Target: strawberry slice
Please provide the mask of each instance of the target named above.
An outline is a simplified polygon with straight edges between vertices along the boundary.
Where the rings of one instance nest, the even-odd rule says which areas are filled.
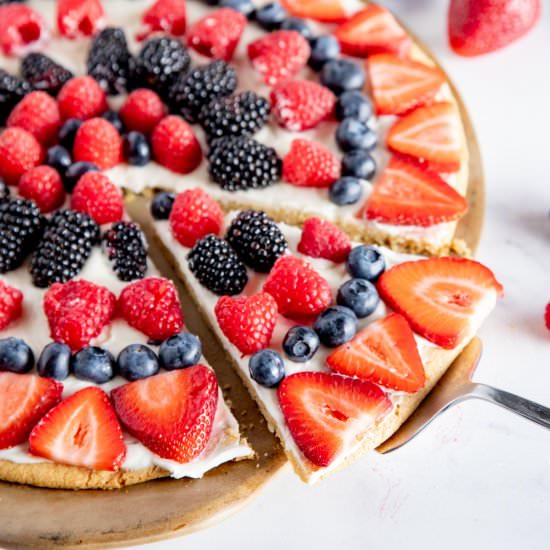
[[[199,364],[182,370],[176,370],[133,382],[114,389],[111,394],[117,414],[127,430],[152,451],[161,457],[183,463],[193,460],[203,451],[210,437],[218,401],[218,386],[216,378],[212,370],[204,365]]]
[[[328,23],[333,22],[343,22],[347,17],[344,0],[280,0],[283,7],[291,14],[297,17],[306,18]]]
[[[381,6],[370,3],[367,7],[357,13],[337,28],[334,34],[338,39],[344,54],[362,57],[373,54],[384,53],[390,53],[402,56],[406,56],[411,46],[411,40],[407,33],[388,10]]]
[[[446,349],[453,349],[470,335],[476,319],[487,314],[494,305],[496,298],[503,293],[503,288],[489,269],[478,262],[464,258],[442,257],[401,263],[382,274],[377,284],[381,298],[394,310],[405,317],[414,331],[431,342]]]
[[[457,172],[460,168],[463,146],[463,135],[459,116],[455,107],[451,103],[443,102],[418,108],[397,121],[389,130],[387,136],[387,146],[391,151],[413,157],[436,171],[445,172]]]
[[[370,83],[377,114],[402,114],[412,109],[420,106],[433,99],[445,81],[445,76],[439,68],[414,61],[403,59],[391,54],[379,54],[368,57],[367,66],[370,78]]]
[[[412,393],[417,391],[425,385],[425,375],[424,368],[419,355],[413,332],[404,317],[395,313],[391,313],[385,318],[371,323],[358,333],[351,341],[340,346],[327,357],[326,363],[334,372],[370,381],[390,389]]]
[[[328,467],[339,454],[348,450],[365,436],[370,428],[386,414],[391,407],[391,402],[379,387],[367,381],[325,373],[304,371],[285,377],[278,389],[278,398],[286,422],[294,440],[306,458],[319,467]]]
[[[34,455],[43,457],[59,463],[99,470],[118,471],[126,455],[126,447],[124,443],[121,428],[107,394],[98,387],[90,386],[75,393],[50,410],[34,428],[29,436],[29,451]]]
[[[393,157],[386,168],[370,194],[363,210],[360,215],[367,219],[395,225],[415,225],[427,227],[439,223],[457,220],[467,212],[467,201],[437,174],[409,160]]]
[[[36,423],[54,406],[60,401],[63,388],[62,384],[54,380],[30,374],[17,374],[10,372],[0,372],[0,449],[8,448],[25,442]]]

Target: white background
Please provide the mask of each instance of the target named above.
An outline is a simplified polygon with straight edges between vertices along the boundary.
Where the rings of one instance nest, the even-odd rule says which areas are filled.
[[[287,469],[242,511],[211,529],[179,539],[146,546],[149,550],[194,549],[222,550],[357,549],[478,549],[550,549],[550,433],[490,404],[471,401],[449,411],[413,442],[388,457],[374,453],[315,487],[305,486]],[[466,60],[451,53],[446,42],[446,0],[395,0],[385,2],[431,47],[458,86],[473,119],[481,145],[486,174],[488,202],[485,227],[478,258],[492,267],[505,287],[506,295],[483,329],[484,355],[475,378],[550,405],[550,333],[544,329],[543,310],[550,297],[550,12],[547,8],[536,29],[521,41],[495,54]]]

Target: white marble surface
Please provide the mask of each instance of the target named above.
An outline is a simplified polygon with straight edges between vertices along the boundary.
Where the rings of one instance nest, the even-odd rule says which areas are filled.
[[[374,453],[315,487],[304,486],[287,470],[241,513],[210,529],[187,537],[148,546],[150,550],[167,550],[179,548],[228,550],[313,548],[317,550],[418,548],[455,550],[464,548],[537,549],[550,548],[550,433],[487,403],[469,402],[448,412],[405,448],[385,457]],[[550,296],[550,143],[548,128],[550,121],[550,9],[546,11],[536,30],[520,42],[500,52],[476,59],[461,59],[450,52],[446,43],[446,4],[443,0],[395,0],[387,2],[432,47],[459,87],[472,115],[481,144],[487,179],[488,209],[479,258],[495,270],[507,292],[483,330],[484,353],[476,378],[550,405],[550,334],[544,328],[543,309]]]

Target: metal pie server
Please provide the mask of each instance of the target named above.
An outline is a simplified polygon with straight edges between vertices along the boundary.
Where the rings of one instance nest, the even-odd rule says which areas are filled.
[[[399,430],[377,448],[380,453],[386,453],[396,450],[408,442],[422,431],[435,418],[453,405],[471,398],[481,399],[499,405],[550,430],[550,408],[513,394],[481,383],[472,382],[471,378],[478,364],[481,352],[481,342],[476,336],[457,358],[433,389]]]

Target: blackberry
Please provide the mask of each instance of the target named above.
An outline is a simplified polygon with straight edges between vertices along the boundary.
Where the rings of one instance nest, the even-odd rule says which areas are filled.
[[[212,234],[210,234],[196,242],[188,255],[188,263],[191,270],[200,283],[214,293],[220,295],[233,295],[241,293],[248,281],[246,267],[228,243]]]
[[[268,273],[272,268],[277,258],[284,253],[288,246],[284,236],[275,222],[262,211],[247,210],[239,213],[237,217],[232,221],[227,231],[225,238],[245,264],[259,272]]]
[[[36,204],[29,200],[17,199],[0,203],[0,274],[10,271],[20,266],[28,254],[34,250],[44,230],[45,220]]]
[[[87,68],[88,74],[94,78],[107,93],[115,95],[124,92],[127,88],[131,70],[132,58],[129,52],[127,43],[124,31],[120,28],[115,28],[111,27],[103,30],[94,37],[88,56],[87,63]]]
[[[275,150],[245,136],[230,136],[217,139],[213,141],[208,156],[210,164],[209,171],[211,177],[222,189],[230,191],[243,190],[251,188],[261,188],[269,186],[280,178],[282,163]]]
[[[196,122],[202,108],[215,98],[231,95],[236,89],[238,81],[235,69],[222,60],[217,60],[208,64],[197,67],[179,77],[170,90],[168,101],[172,110],[183,115],[189,122]]]
[[[202,109],[200,117],[202,125],[209,139],[213,139],[232,135],[237,136],[242,135],[249,136],[260,130],[268,120],[271,109],[270,103],[266,98],[259,96],[254,91],[246,91],[233,96],[214,99]]]
[[[151,88],[166,100],[170,89],[181,74],[186,72],[190,65],[191,60],[188,51],[179,40],[165,36],[150,39],[144,45],[134,63],[132,75],[132,85],[137,88],[142,87]]]
[[[42,238],[32,258],[31,271],[33,282],[37,287],[47,287],[56,282],[66,282],[80,272],[91,253],[93,245],[99,241],[99,226],[86,213],[78,212],[67,209],[63,209],[56,212],[50,220]]]
[[[73,73],[57,63],[47,56],[40,53],[30,53],[23,59],[21,67],[21,74],[29,83],[34,90],[44,91],[55,97],[64,84],[73,77]]]
[[[0,203],[2,203],[9,200],[10,198],[10,191],[9,187],[4,181],[0,179]]]
[[[13,108],[25,95],[31,91],[29,83],[22,79],[11,75],[3,69],[0,69],[0,125],[3,125]]]
[[[113,269],[121,281],[130,281],[144,278],[147,268],[147,244],[143,233],[137,224],[130,222],[121,221],[116,223],[103,235],[102,242],[103,248],[112,264]]]

